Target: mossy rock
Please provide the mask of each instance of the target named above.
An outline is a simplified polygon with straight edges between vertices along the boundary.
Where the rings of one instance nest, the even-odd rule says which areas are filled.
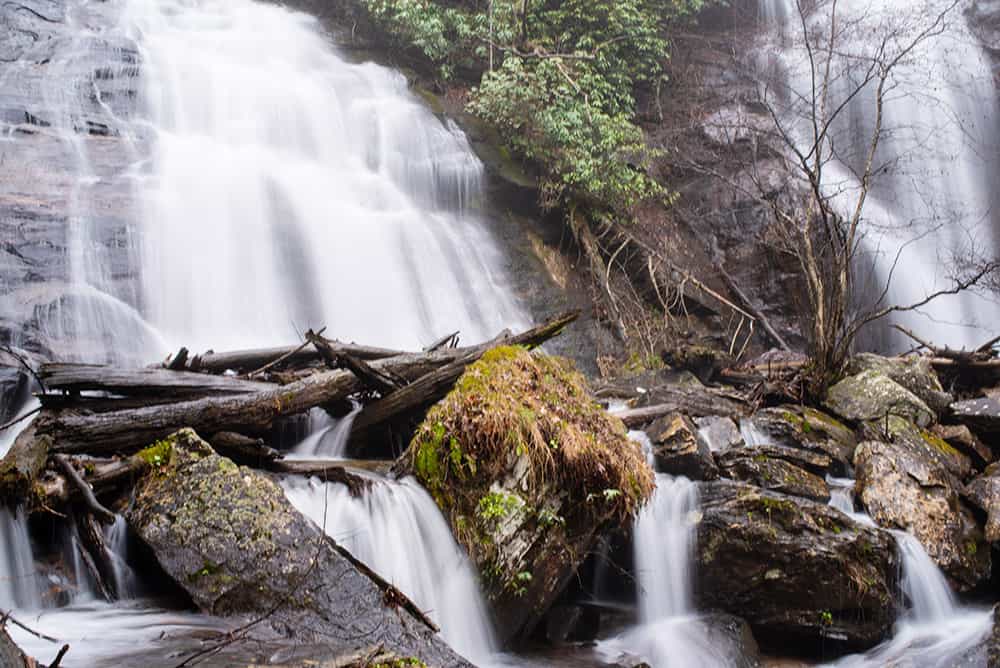
[[[253,627],[253,638],[269,643],[320,644],[332,652],[355,652],[359,645],[377,646],[401,656],[416,656],[432,665],[467,667],[468,663],[449,649],[433,630],[408,612],[403,595],[390,590],[371,573],[356,566],[352,558],[314,524],[295,509],[273,479],[220,456],[190,429],[181,430],[142,452],[151,465],[135,486],[135,502],[125,517],[137,536],[148,545],[165,573],[206,613],[243,619],[259,618],[267,621]]]
[[[484,587],[492,605],[503,641],[527,637],[605,530],[627,524],[653,491],[653,474],[638,444],[628,439],[624,426],[595,402],[583,378],[568,359],[531,353],[520,347],[498,347],[468,368],[450,393],[430,410],[401,460],[402,472],[411,473],[429,490],[484,577]]]
[[[866,649],[880,642],[892,629],[899,592],[899,562],[894,542],[888,533],[860,524],[826,504],[763,490],[744,483],[720,481],[699,484],[702,517],[698,527],[697,564],[698,595],[702,608],[720,609],[748,620],[763,649],[786,654],[796,651],[813,654],[825,651]]]
[[[930,425],[935,420],[935,414],[920,398],[878,370],[868,369],[858,374],[845,378],[830,388],[824,401],[824,406],[840,417],[853,422],[862,422],[884,419],[888,416],[904,417],[922,427]]]
[[[950,404],[954,399],[949,393],[945,392],[936,373],[931,365],[929,358],[913,355],[902,357],[888,358],[870,353],[862,353],[851,357],[846,368],[847,375],[854,375],[870,370],[883,374],[914,394],[939,415],[947,411]]]
[[[851,463],[857,442],[852,430],[836,419],[814,408],[787,405],[759,410],[748,419],[755,431],[777,444],[803,452],[800,462],[793,462],[819,475],[830,473],[845,475]]]

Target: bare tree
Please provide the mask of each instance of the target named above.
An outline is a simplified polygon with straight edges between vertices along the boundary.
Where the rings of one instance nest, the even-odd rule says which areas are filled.
[[[883,143],[901,129],[887,125],[887,105],[921,104],[910,76],[925,47],[945,33],[952,18],[960,19],[959,0],[948,0],[931,11],[930,3],[883,16],[864,10],[843,11],[841,0],[796,1],[794,13],[782,29],[787,48],[801,57],[759,78],[760,104],[767,118],[764,128],[754,128],[756,141],[742,170],[716,174],[766,207],[770,217],[771,241],[779,251],[794,259],[803,278],[802,292],[807,296],[816,387],[823,388],[840,369],[862,327],[893,313],[918,309],[940,297],[975,288],[997,273],[997,261],[974,252],[975,260],[963,259],[964,270],[950,274],[947,282],[911,304],[889,304],[890,290],[903,247],[895,251],[888,271],[877,277],[876,288],[861,296],[859,275],[874,275],[871,258],[863,252],[862,241],[874,226],[886,223],[869,214],[871,196],[879,178],[894,171],[909,157],[905,151],[884,151]],[[896,219],[892,223],[914,241],[937,225],[949,225],[956,221],[946,216],[935,220]],[[851,114],[863,105],[869,123],[859,123]],[[912,132],[915,149],[922,141],[921,134]],[[793,175],[791,185],[775,175]]]

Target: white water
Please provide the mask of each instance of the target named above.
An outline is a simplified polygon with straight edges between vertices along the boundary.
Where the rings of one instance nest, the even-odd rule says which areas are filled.
[[[24,609],[37,609],[41,607],[41,597],[24,514],[21,510],[14,512],[7,509],[0,509],[0,609],[7,611],[13,608]]]
[[[639,624],[622,635],[601,643],[600,652],[609,660],[616,660],[622,655],[638,655],[657,668],[724,668],[737,662],[732,648],[712,637],[696,612],[693,602],[693,565],[697,526],[699,519],[697,485],[686,478],[657,474],[655,495],[639,514],[634,531],[634,552],[639,594]]]
[[[486,339],[504,327],[521,324],[522,317],[504,289],[503,259],[472,207],[479,204],[483,169],[457,126],[439,121],[409,92],[403,75],[373,64],[350,64],[335,53],[314,19],[273,4],[239,0],[128,0],[125,19],[139,45],[149,122],[155,134],[151,171],[140,183],[139,196],[143,205],[142,285],[149,319],[171,343],[195,349],[229,349],[295,340],[305,327],[328,326],[328,336],[387,346],[415,346],[458,328],[469,341]]]
[[[465,552],[455,541],[448,525],[431,497],[417,482],[410,478],[397,482],[378,478],[371,489],[358,498],[352,497],[343,485],[289,478],[283,482],[286,495],[296,508],[322,526],[330,536],[412,599],[441,629],[442,637],[458,652],[476,663],[488,661],[497,650],[487,609],[479,589],[477,577]]]
[[[839,668],[879,668],[889,665],[903,665],[924,668],[948,668],[955,665],[959,658],[980,643],[992,627],[992,611],[961,606],[956,602],[946,578],[917,539],[907,532],[893,530],[902,562],[902,589],[909,607],[896,623],[891,639],[867,653],[845,657],[830,665]],[[868,515],[854,511],[853,491],[854,481],[849,479],[828,478],[831,488],[831,505],[857,521],[870,526],[876,525]]]
[[[900,63],[891,76],[884,111],[884,125],[876,165],[888,167],[876,172],[864,211],[865,227],[858,279],[862,303],[869,306],[893,273],[889,291],[882,305],[914,303],[950,284],[948,273],[962,267],[952,257],[974,249],[989,257],[997,253],[1000,210],[995,184],[1000,175],[1000,113],[992,69],[987,57],[966,26],[961,3],[943,20],[941,34],[928,37]],[[870,56],[889,29],[901,33],[889,43],[889,58],[919,35],[951,2],[947,0],[839,0],[838,24],[843,31],[834,48],[841,54]],[[997,299],[966,293],[942,298],[916,312],[893,316],[894,321],[919,331],[926,339],[955,346],[975,347],[987,339],[1000,314]],[[849,170],[861,171],[875,123],[875,92],[870,86],[851,101],[831,131],[837,159],[827,165],[823,188],[845,215],[854,209],[859,193],[858,182]],[[776,55],[793,101],[780,109],[793,132],[808,136],[801,124],[806,119],[811,81],[795,0],[760,0],[761,17],[781,26]],[[830,110],[842,104],[856,87],[859,73],[849,71],[848,59],[834,58]],[[884,326],[865,340],[867,345],[897,349],[904,343]],[[807,21],[811,29],[828,30],[830,2],[820,2]],[[771,92],[772,104],[782,98]]]
[[[114,594],[118,600],[134,599],[140,591],[140,582],[137,574],[133,571],[128,562],[129,553],[128,544],[128,528],[124,516],[116,515],[113,523],[105,528],[105,539],[113,572],[113,578]]]
[[[325,410],[318,408],[312,409],[308,415],[308,435],[292,448],[287,458],[304,458],[311,459],[318,458],[341,459],[345,457],[352,424],[363,406],[359,404],[348,414],[340,418],[335,418],[329,415]]]

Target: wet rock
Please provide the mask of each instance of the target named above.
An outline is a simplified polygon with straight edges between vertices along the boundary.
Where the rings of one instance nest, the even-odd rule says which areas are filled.
[[[749,447],[731,450],[719,456],[719,465],[726,477],[746,482],[769,490],[806,498],[821,502],[829,502],[830,494],[829,487],[823,478],[793,463],[798,460],[798,451],[780,446],[767,446]],[[791,460],[787,457],[788,453],[792,455]]]
[[[959,590],[969,590],[989,576],[991,564],[990,550],[972,514],[959,497],[959,484],[946,467],[929,455],[927,449],[916,448],[907,443],[890,443],[867,441],[859,445],[855,456],[856,478],[856,491],[861,502],[879,525],[909,531],[922,543],[929,555],[942,569]]]
[[[144,451],[152,468],[136,485],[134,506],[126,513],[127,520],[140,539],[150,547],[163,570],[185,591],[202,611],[221,616],[254,617],[265,616],[258,628],[269,637],[294,638],[295,643],[321,643],[336,654],[376,645],[402,656],[417,656],[431,665],[464,666],[470,665],[452,652],[422,620],[411,613],[412,604],[399,593],[353,562],[346,553],[289,503],[275,481],[218,455],[191,430],[183,430]]]
[[[1000,398],[987,396],[981,398],[956,402],[950,405],[955,418],[977,431],[992,434],[1000,433]]]
[[[724,452],[730,448],[742,445],[743,439],[736,423],[730,417],[716,416],[706,416],[694,420],[699,430],[699,435],[709,446],[710,450],[714,453]]]
[[[987,519],[984,530],[986,540],[995,543],[1000,541],[1000,467],[995,465],[990,467],[980,476],[973,480],[965,486],[963,495],[967,500],[987,514]]]
[[[775,443],[807,453],[812,453],[822,459],[813,461],[804,460],[799,464],[822,476],[828,471],[838,475],[845,475],[851,463],[856,442],[853,432],[833,417],[813,408],[794,406],[782,406],[760,410],[746,420],[743,431],[753,444],[766,443]]]
[[[965,425],[948,425],[936,424],[932,429],[933,433],[954,448],[972,459],[977,468],[981,468],[993,462],[995,458],[991,450]]]
[[[972,461],[968,456],[957,450],[945,441],[933,431],[921,428],[903,418],[892,416],[888,419],[863,425],[861,432],[868,440],[890,441],[899,444],[942,467],[960,480],[966,480],[973,471]]]
[[[850,358],[846,370],[847,375],[856,375],[866,371],[873,371],[883,374],[921,399],[929,407],[939,415],[945,413],[954,399],[950,393],[945,392],[936,373],[932,367],[928,357],[914,356],[888,358],[869,353],[862,353]]]
[[[570,642],[592,641],[596,638],[600,628],[600,612],[593,607],[569,604],[559,604],[549,610],[545,620],[545,637],[547,642],[552,645],[561,645]]]
[[[645,429],[652,445],[657,471],[674,475],[681,475],[693,480],[713,480],[719,477],[719,471],[712,453],[707,442],[700,437],[696,426],[689,417],[678,414],[673,414],[658,419]]]
[[[741,616],[749,622],[757,639],[765,646],[790,651],[818,652],[821,647],[868,648],[880,641],[891,630],[898,593],[898,556],[890,534],[858,524],[830,506],[766,491],[741,483],[719,481],[699,484],[703,516],[698,529],[697,567],[700,603]]]
[[[934,413],[921,399],[886,375],[874,369],[869,369],[858,374],[845,378],[830,388],[823,404],[835,414],[847,420],[859,422],[885,419],[887,415],[904,417],[923,427],[927,426],[934,421]]]
[[[480,361],[470,366],[447,397],[430,410],[400,462],[402,472],[413,473],[432,495],[481,574],[501,640],[508,644],[528,637],[605,531],[627,524],[653,491],[653,475],[638,444],[628,439],[622,423],[595,404],[584,381],[567,359],[532,354],[520,348],[502,347],[488,352]]]

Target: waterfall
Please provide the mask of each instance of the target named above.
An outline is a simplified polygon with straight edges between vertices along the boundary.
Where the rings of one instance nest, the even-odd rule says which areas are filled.
[[[307,427],[309,434],[291,449],[288,458],[319,458],[341,459],[345,457],[352,424],[363,406],[359,404],[352,409],[350,413],[341,418],[333,418],[324,409],[314,408],[309,413]]]
[[[142,210],[141,290],[148,317],[170,343],[196,349],[229,349],[294,340],[306,326],[327,326],[328,334],[343,339],[399,347],[429,342],[456,328],[471,341],[487,339],[506,326],[523,324],[519,310],[504,291],[503,259],[475,209],[481,204],[483,167],[454,123],[438,120],[409,92],[403,75],[377,65],[348,63],[334,51],[314,18],[276,5],[245,0],[128,0],[125,18],[140,49],[144,84],[142,112],[155,135],[149,169],[138,178],[137,194]]]
[[[41,607],[41,599],[30,542],[23,510],[11,511],[7,509],[0,509],[0,609],[8,612],[11,608],[30,609],[37,609]]]
[[[992,611],[960,606],[956,602],[945,576],[930,557],[918,539],[908,532],[892,531],[898,547],[902,565],[902,590],[909,607],[897,622],[891,639],[864,654],[847,656],[829,665],[839,668],[880,668],[887,665],[918,665],[924,668],[949,668],[957,664],[959,658],[976,647],[990,631],[993,621]],[[831,505],[860,523],[875,527],[875,523],[867,514],[854,512],[853,495],[854,481],[849,479],[828,478],[831,488]]]
[[[455,541],[448,525],[431,497],[415,480],[408,478],[398,482],[380,479],[360,497],[353,497],[343,485],[289,478],[283,482],[286,495],[295,507],[313,520],[341,545],[412,599],[441,629],[442,636],[455,650],[476,663],[487,661],[496,650],[487,609],[479,588],[477,578],[468,557]]]
[[[104,532],[109,561],[112,569],[114,595],[119,600],[135,598],[139,591],[139,579],[128,563],[128,528],[125,518],[120,515],[116,515],[113,523],[105,528]]]
[[[873,301],[891,275],[892,279],[884,304],[911,304],[948,285],[955,258],[974,248],[987,257],[997,253],[1000,227],[1000,199],[994,185],[1000,177],[999,111],[992,67],[957,6],[946,15],[940,30],[923,41],[893,70],[885,103],[881,141],[875,160],[877,166],[864,212],[864,237],[856,268],[860,299]],[[838,153],[827,166],[823,189],[845,216],[856,206],[859,186],[854,174],[860,173],[874,131],[876,110],[874,86],[870,83],[859,95],[851,96],[860,83],[850,57],[834,57],[829,109],[848,104],[830,131]],[[842,0],[837,4],[841,34],[835,47],[840,54],[871,55],[885,31],[900,31],[889,48],[902,48],[952,3],[947,0],[923,0],[915,5],[894,0]],[[892,315],[893,322],[912,328],[931,341],[956,347],[977,347],[990,335],[990,326],[1000,318],[1000,306],[995,299],[966,292],[940,298],[918,311]],[[812,81],[794,0],[760,0],[760,15],[775,24],[787,21],[775,43],[784,82],[776,82],[778,89],[787,84],[788,108],[780,110],[795,134],[800,132],[806,145],[808,113],[801,108]],[[864,337],[868,347],[898,349],[906,342],[884,325]],[[829,30],[828,4],[820,3],[806,19],[810,29]]]

